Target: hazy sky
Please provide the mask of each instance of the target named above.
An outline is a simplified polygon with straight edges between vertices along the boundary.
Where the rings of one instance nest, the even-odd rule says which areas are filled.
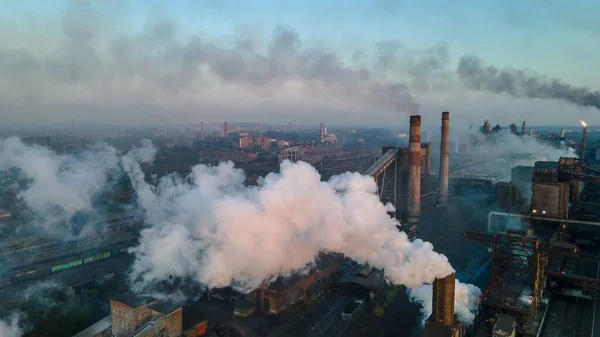
[[[600,125],[600,110],[577,105],[600,106],[600,78],[595,76],[600,52],[600,26],[594,13],[600,13],[600,1],[519,0],[460,1],[460,6],[444,0],[396,1],[391,0],[315,1],[139,0],[64,1],[60,0],[13,0],[4,5],[0,15],[0,123],[69,123],[73,116],[77,122],[162,124],[231,121],[316,124],[322,119],[331,124],[405,125],[411,113],[421,112],[424,124],[438,124],[442,110],[449,110],[455,122],[479,122],[489,118],[493,123],[574,124],[580,119]]]

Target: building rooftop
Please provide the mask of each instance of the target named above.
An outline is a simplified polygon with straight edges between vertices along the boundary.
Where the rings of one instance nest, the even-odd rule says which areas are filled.
[[[338,280],[338,284],[356,284],[368,289],[372,291],[380,288],[385,283],[385,279],[382,271],[374,268],[360,265],[346,273]]]
[[[73,336],[74,337],[93,337],[106,330],[111,327],[111,315],[108,315],[102,319],[85,329]]]
[[[451,325],[444,325],[432,323],[427,321],[421,335],[423,337],[450,337],[455,336],[456,331],[461,327],[460,323],[455,322]]]
[[[331,265],[335,263],[339,263],[339,260],[337,256],[328,254],[319,256],[315,261],[315,264],[308,273],[299,274],[295,274],[291,276],[287,277],[278,277],[275,281],[270,284],[268,288],[271,290],[278,291],[284,289],[297,283],[306,278],[306,276],[314,273],[321,269],[324,269]]]
[[[148,306],[150,309],[161,314],[168,315],[180,308],[183,307],[179,304],[168,302],[158,301]]]
[[[193,327],[194,325],[203,321],[207,321],[208,317],[195,305],[185,305],[182,310],[182,326],[184,330]]]
[[[133,308],[137,308],[141,306],[150,304],[156,301],[155,299],[148,297],[138,295],[132,292],[127,292],[110,299],[121,302]]]

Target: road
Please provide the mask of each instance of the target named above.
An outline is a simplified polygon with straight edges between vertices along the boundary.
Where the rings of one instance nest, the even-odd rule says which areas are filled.
[[[364,326],[363,319],[369,312],[370,305],[366,302],[358,308],[350,321],[346,321],[342,320],[341,315],[347,304],[354,299],[350,296],[337,296],[334,294],[329,294],[318,299],[308,307],[306,311],[292,317],[290,321],[284,323],[269,333],[267,337],[293,337],[297,336],[320,337],[352,336],[351,332]]]

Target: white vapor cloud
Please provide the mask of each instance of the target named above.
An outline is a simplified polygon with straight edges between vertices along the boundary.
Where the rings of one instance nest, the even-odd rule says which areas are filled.
[[[24,176],[29,181],[23,189],[18,192],[18,196],[34,214],[34,225],[48,233],[63,236],[77,235],[75,229],[76,225],[72,221],[74,215],[78,212],[86,212],[95,213],[93,198],[103,191],[109,182],[110,172],[120,172],[121,161],[147,162],[153,158],[155,150],[150,142],[146,140],[142,142],[141,147],[132,149],[129,153],[124,156],[120,155],[116,149],[106,144],[99,143],[88,146],[81,151],[73,154],[58,154],[49,148],[37,145],[26,145],[19,138],[11,137],[4,139],[0,139],[0,170],[6,170],[14,168],[20,169]]]
[[[557,148],[528,136],[520,137],[504,130],[496,134],[491,135],[489,141],[483,141],[486,137],[481,134],[473,132],[469,136],[477,139],[481,142],[469,150],[472,163],[467,170],[470,173],[476,172],[484,174],[490,174],[496,176],[499,180],[510,181],[512,168],[519,165],[526,166],[534,166],[535,162],[540,161],[557,161],[561,157],[577,157],[574,149],[567,146]]]
[[[477,287],[471,284],[464,284],[456,280],[455,291],[455,313],[458,321],[468,325],[472,323],[476,314],[473,308],[476,308],[478,298],[481,294],[481,290]],[[421,304],[423,314],[422,320],[423,325],[425,321],[432,314],[433,292],[433,287],[430,283],[421,287],[408,289],[409,298],[417,303]]]
[[[244,172],[234,168],[233,163],[223,163],[214,167],[197,165],[186,179],[169,176],[161,179],[157,186],[150,186],[138,175],[140,171],[130,170],[141,206],[147,213],[147,220],[151,227],[142,231],[139,245],[131,250],[136,258],[132,268],[131,280],[135,290],[142,291],[172,277],[190,278],[209,287],[220,287],[235,284],[247,292],[280,275],[287,275],[306,268],[320,252],[341,253],[359,262],[382,268],[391,283],[416,288],[450,274],[454,271],[445,256],[435,252],[431,244],[420,240],[409,241],[405,233],[397,230],[397,222],[387,214],[393,207],[381,203],[376,193],[377,187],[373,178],[356,173],[347,173],[333,177],[327,182],[322,182],[317,171],[306,162],[293,163],[286,161],[281,164],[280,172],[267,175],[257,187],[244,187]],[[470,300],[459,301],[466,311],[472,310]]]
[[[23,336],[23,332],[19,326],[19,315],[13,315],[7,320],[0,320],[0,337],[19,337]]]

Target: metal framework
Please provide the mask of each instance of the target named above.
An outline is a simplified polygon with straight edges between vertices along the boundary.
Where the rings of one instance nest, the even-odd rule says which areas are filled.
[[[398,176],[399,166],[398,157],[399,149],[395,148],[387,150],[383,155],[364,172],[365,175],[373,176],[378,186],[378,191],[381,202],[386,203],[391,203],[396,209],[398,206],[397,202],[398,194],[397,188],[398,184]],[[391,214],[396,217],[397,210]]]
[[[465,232],[464,236],[470,240],[477,241],[486,245],[492,250],[492,281],[481,297],[482,312],[484,320],[498,313],[510,315],[517,319],[517,331],[522,334],[526,334],[531,331],[535,317],[540,306],[545,282],[545,267],[547,263],[547,257],[544,253],[544,243],[519,235],[498,233],[492,234],[473,232]]]

